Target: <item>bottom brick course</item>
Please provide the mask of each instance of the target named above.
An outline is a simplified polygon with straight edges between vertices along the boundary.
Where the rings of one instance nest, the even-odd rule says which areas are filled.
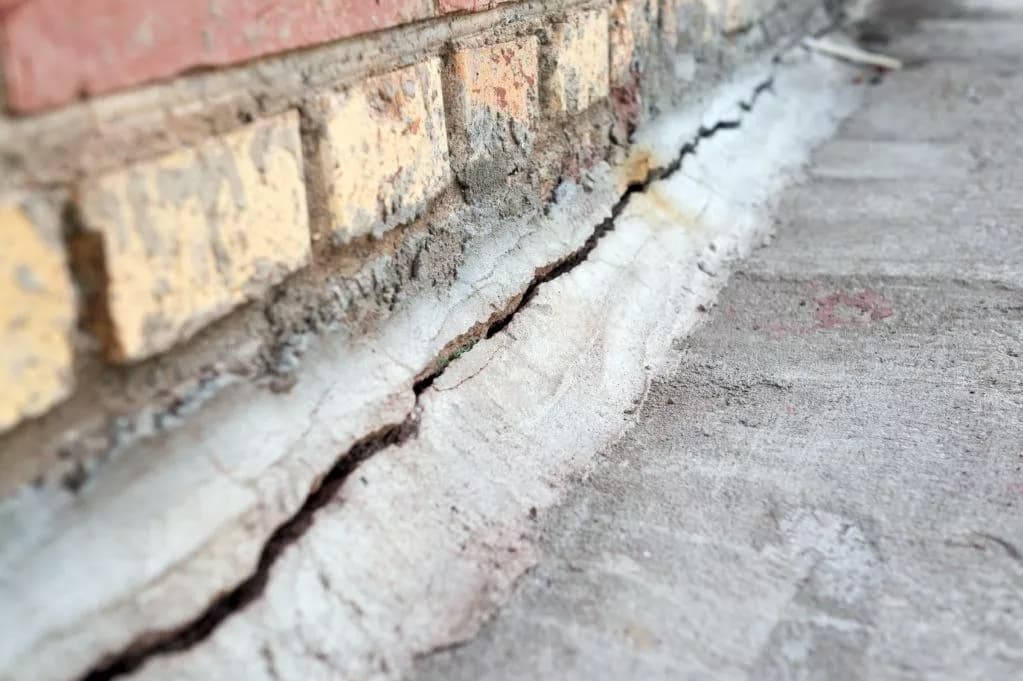
[[[34,224],[18,206],[2,206],[0,210],[0,309],[0,346],[2,353],[0,364],[0,430],[5,430],[24,418],[41,413],[68,394],[71,388],[72,352],[70,334],[75,314],[75,295],[69,278],[62,244],[56,229],[42,224]]]
[[[78,200],[85,232],[100,239],[108,327],[103,333],[110,359],[135,361],[166,349],[240,303],[265,292],[266,288],[307,262],[310,254],[307,212],[297,114],[293,112],[255,123],[194,148],[177,152],[106,175],[82,186]]]
[[[439,59],[433,58],[424,62],[365,80],[342,93],[325,93],[312,99],[307,106],[317,126],[314,142],[317,150],[312,159],[317,168],[311,179],[317,234],[328,236],[337,243],[372,234],[377,235],[420,214],[431,200],[447,186],[450,176]]]

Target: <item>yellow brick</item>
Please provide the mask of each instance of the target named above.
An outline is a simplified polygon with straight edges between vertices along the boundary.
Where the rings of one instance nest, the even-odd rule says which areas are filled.
[[[317,232],[331,236],[335,241],[344,241],[371,233],[378,235],[396,225],[415,218],[450,181],[439,59],[431,60],[370,79],[340,94],[322,95],[314,99],[311,107],[320,123],[321,136],[317,141],[317,177],[310,180],[319,199]]]
[[[711,20],[710,13],[720,11],[722,2],[733,0],[661,0],[659,23],[662,39],[667,47],[673,51],[691,52],[700,46],[716,39],[716,25]]]
[[[135,361],[166,349],[243,302],[256,297],[309,260],[309,231],[297,113],[290,112],[250,125],[191,149],[186,149],[91,180],[80,187],[79,208],[86,229],[101,237],[106,282],[106,306],[110,329],[106,336],[109,358]]]
[[[659,24],[662,38],[669,49],[691,51],[699,46],[720,40],[720,34],[735,34],[747,29],[782,4],[779,0],[661,0]]]
[[[609,42],[610,48],[610,79],[612,84],[621,84],[630,82],[633,78],[632,69],[635,58],[648,50],[652,26],[658,23],[658,9],[656,0],[616,0],[610,12]]]
[[[21,210],[12,206],[0,207],[0,299],[0,345],[3,359],[0,363],[0,430],[5,430],[24,418],[40,414],[67,395],[71,388],[72,351],[69,337],[75,316],[75,297],[67,269],[63,246],[55,228],[48,230],[31,222]]]
[[[577,113],[586,110],[590,105],[607,97],[609,88],[609,57],[608,12],[604,10],[583,12],[572,17],[552,30],[545,86],[545,105],[548,111],[555,113]]]
[[[489,46],[459,50],[451,56],[445,74],[448,133],[452,164],[459,176],[464,196],[471,202],[478,200],[491,200],[515,167],[524,165],[533,144],[538,107],[538,41],[534,36]]]
[[[660,34],[663,42],[672,52],[678,48],[680,40],[680,28],[681,10],[680,6],[684,0],[660,0],[661,4],[659,10],[659,20]]]
[[[765,0],[709,0],[707,4],[709,14],[714,17],[722,32],[728,34],[738,32],[747,27],[767,11],[773,0],[763,1]]]
[[[451,61],[456,103],[454,108],[464,111],[465,127],[470,130],[499,113],[523,122],[529,122],[535,114],[537,95],[537,81],[538,75],[536,38],[531,37],[520,41],[515,41],[479,48],[462,50],[454,54]]]

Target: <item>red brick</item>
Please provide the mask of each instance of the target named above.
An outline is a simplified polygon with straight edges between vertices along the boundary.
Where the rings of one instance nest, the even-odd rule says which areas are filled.
[[[0,0],[0,45],[9,108],[24,112],[54,107],[84,95],[93,95],[167,77],[198,67],[221,66],[405,23],[432,16],[433,0],[293,0],[289,3],[270,0],[37,0]]]

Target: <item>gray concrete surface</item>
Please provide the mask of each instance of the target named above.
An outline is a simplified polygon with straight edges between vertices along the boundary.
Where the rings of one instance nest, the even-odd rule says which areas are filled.
[[[699,330],[677,347],[677,370],[650,388],[636,427],[554,513],[539,519],[542,558],[491,622],[469,643],[419,659],[414,678],[440,681],[518,679],[985,679],[1023,679],[1023,176],[1023,12],[1004,0],[991,15],[976,1],[964,17],[940,2],[941,18],[899,26],[885,52],[911,57],[910,68],[890,76],[868,93],[863,107],[815,157],[808,182],[788,192],[777,218],[778,238],[741,267]],[[913,3],[899,2],[903,21]]]

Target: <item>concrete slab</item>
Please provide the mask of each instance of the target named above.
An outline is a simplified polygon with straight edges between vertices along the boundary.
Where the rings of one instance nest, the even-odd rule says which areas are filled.
[[[779,238],[743,265],[697,332],[674,347],[675,370],[652,385],[630,435],[603,455],[599,467],[543,525],[540,560],[499,613],[469,644],[419,660],[414,678],[437,681],[535,679],[885,679],[1014,680],[1023,674],[1023,225],[1018,120],[1023,81],[1004,67],[1005,49],[1023,59],[1023,41],[1006,41],[1006,27],[995,20],[925,22],[893,43],[893,52],[947,55],[947,43],[960,41],[957,64],[928,61],[888,77],[809,166],[810,182],[789,191],[776,214]]]

